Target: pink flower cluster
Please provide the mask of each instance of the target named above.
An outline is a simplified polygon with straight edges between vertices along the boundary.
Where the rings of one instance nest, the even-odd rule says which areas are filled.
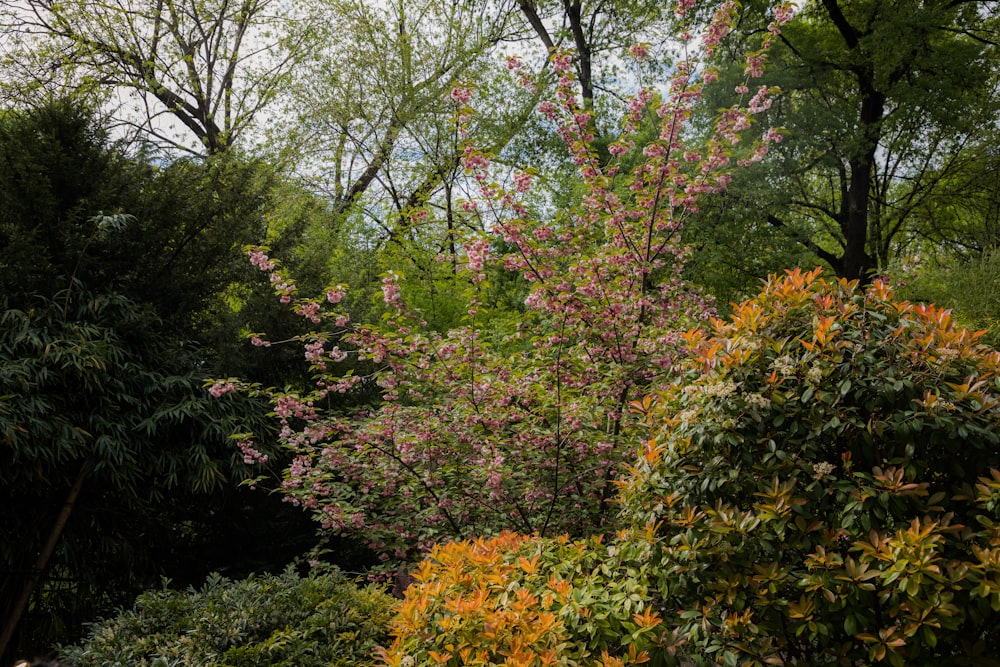
[[[251,264],[263,271],[272,271],[276,268],[275,263],[271,261],[263,251],[259,249],[251,249],[248,253]]]
[[[472,276],[473,283],[477,284],[485,280],[484,266],[489,256],[489,242],[485,239],[478,239],[465,245],[467,260],[467,269]]]
[[[451,93],[451,97],[457,104],[464,105],[469,104],[472,98],[472,93],[471,88],[459,86],[452,89]]]
[[[244,462],[249,465],[258,464],[265,464],[268,460],[268,456],[256,449],[252,440],[246,439],[241,439],[237,441],[237,445],[243,455]]]
[[[317,324],[321,322],[320,313],[320,303],[313,301],[305,301],[296,305],[294,312],[298,315],[304,317]]]
[[[640,62],[644,61],[649,55],[649,49],[647,44],[635,44],[630,46],[628,50],[630,55],[637,61]]]
[[[394,273],[390,273],[382,279],[382,288],[384,301],[388,305],[400,309],[404,308],[401,296],[401,290],[398,282],[397,277]]]
[[[226,394],[235,392],[236,388],[233,382],[229,381],[217,381],[209,388],[209,392],[213,397],[218,398]]]

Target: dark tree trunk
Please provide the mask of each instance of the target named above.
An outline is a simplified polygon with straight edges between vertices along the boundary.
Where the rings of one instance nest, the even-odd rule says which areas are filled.
[[[4,655],[8,646],[12,639],[24,612],[27,608],[32,594],[40,582],[78,498],[85,480],[85,474],[82,469],[68,494],[63,506],[49,533],[49,537],[37,558],[34,566],[12,610],[11,615],[5,622],[0,639],[0,656]]]
[[[885,103],[885,95],[874,89],[871,80],[862,80],[859,74],[862,94],[859,122],[862,142],[856,154],[849,158],[850,180],[840,213],[840,222],[845,244],[843,254],[837,272],[840,277],[868,282],[872,277],[872,271],[876,268],[874,260],[868,251],[869,221],[869,212],[875,161]]]

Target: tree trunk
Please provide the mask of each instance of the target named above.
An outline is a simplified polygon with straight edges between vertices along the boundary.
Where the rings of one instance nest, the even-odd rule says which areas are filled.
[[[0,657],[5,653],[23,614],[27,608],[32,594],[41,580],[65,526],[74,508],[85,480],[85,474],[82,469],[68,494],[63,506],[57,518],[50,531],[48,539],[38,556],[28,579],[23,586],[21,594],[15,604],[10,617],[5,622],[0,639]]]
[[[841,228],[845,243],[838,273],[842,277],[866,283],[872,279],[872,271],[876,268],[874,260],[868,251],[869,230],[869,212],[875,161],[885,103],[885,95],[875,89],[868,72],[858,74],[861,93],[861,104],[859,121],[862,143],[857,152],[849,160],[851,173],[849,185],[841,212]]]

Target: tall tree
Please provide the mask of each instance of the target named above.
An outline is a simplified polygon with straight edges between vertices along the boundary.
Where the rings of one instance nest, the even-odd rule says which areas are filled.
[[[760,159],[771,133],[753,145],[734,148],[755,112],[744,106],[724,110],[708,139],[687,131],[703,85],[686,74],[713,56],[718,38],[728,30],[731,13],[721,11],[673,78],[665,101],[646,88],[629,104],[623,137],[607,149],[616,159],[605,169],[593,144],[591,113],[578,105],[570,54],[554,54],[551,67],[559,84],[554,101],[544,101],[537,108],[567,147],[582,195],[580,206],[563,209],[530,194],[541,173],[527,166],[502,186],[490,154],[467,142],[461,166],[480,192],[461,209],[484,229],[466,235],[453,258],[457,281],[465,282],[467,308],[462,325],[443,332],[431,328],[425,314],[402,296],[410,285],[391,274],[383,278],[382,293],[388,310],[381,325],[353,325],[338,305],[348,296],[343,285],[327,290],[322,301],[299,296],[288,275],[261,248],[250,253],[253,263],[270,275],[278,295],[311,322],[335,324],[305,339],[305,354],[317,378],[312,393],[263,391],[273,400],[284,443],[297,454],[284,483],[289,497],[311,509],[323,526],[335,531],[359,531],[376,548],[401,558],[428,547],[433,540],[502,531],[591,533],[607,530],[615,477],[640,425],[628,407],[654,379],[672,372],[681,332],[710,313],[699,292],[678,276],[687,254],[677,232],[704,195],[724,189],[733,150],[747,163]],[[369,362],[384,399],[377,407],[349,417],[324,408],[328,396],[348,392],[364,380],[341,363],[357,359]],[[521,278],[525,295],[523,312],[508,313],[489,284],[497,276],[506,286]],[[473,115],[471,89],[457,86],[450,96],[459,103],[459,132]],[[640,148],[634,136],[643,117],[657,117],[656,137]]]
[[[132,93],[138,109],[119,118],[156,140],[197,153],[218,154],[239,142],[265,107],[274,100],[304,49],[310,32],[307,17],[298,14],[297,5],[268,0],[116,0],[103,1],[3,0],[0,4],[5,38],[11,43],[4,68],[17,89],[67,85],[71,90],[90,87]],[[172,132],[165,115],[180,123],[188,134]]]
[[[447,95],[456,81],[488,79],[493,47],[513,33],[509,15],[493,12],[485,0],[458,3],[440,1],[371,3],[360,0],[331,0],[318,11],[326,27],[319,41],[323,44],[297,72],[285,116],[291,123],[282,125],[273,143],[281,144],[299,172],[330,200],[335,213],[345,214],[358,204],[367,221],[381,227],[387,235],[403,209],[427,200],[457,169],[459,148],[451,118],[456,108]]]
[[[868,279],[890,261],[895,243],[911,230],[918,211],[945,193],[947,176],[964,163],[963,154],[977,144],[982,132],[995,123],[1000,106],[996,79],[998,2],[941,0],[922,2],[816,0],[806,3],[783,32],[775,57],[781,64],[770,71],[767,82],[782,86],[786,96],[773,108],[773,121],[788,128],[787,138],[780,148],[782,162],[762,171],[743,199],[763,202],[759,216],[828,263],[842,277]],[[744,21],[749,33],[754,22],[749,11]]]

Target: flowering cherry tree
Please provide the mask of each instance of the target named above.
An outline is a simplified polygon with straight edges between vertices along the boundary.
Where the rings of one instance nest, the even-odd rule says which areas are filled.
[[[764,131],[754,142],[740,141],[775,91],[750,85],[761,72],[768,43],[790,11],[782,5],[761,50],[748,55],[742,103],[720,113],[709,137],[695,140],[691,122],[704,87],[715,82],[714,53],[735,20],[735,3],[723,2],[705,29],[681,33],[682,55],[663,91],[643,86],[628,103],[619,137],[610,145],[611,159],[602,163],[594,146],[594,117],[580,106],[574,85],[571,53],[553,53],[554,96],[537,107],[563,139],[578,170],[583,195],[576,209],[543,217],[527,204],[538,173],[527,167],[498,184],[490,155],[478,149],[466,127],[474,114],[472,89],[459,85],[453,92],[458,133],[467,141],[462,164],[478,195],[462,204],[463,213],[478,220],[483,233],[466,238],[456,263],[470,290],[465,326],[443,333],[432,331],[405,299],[405,281],[390,272],[382,282],[388,315],[380,325],[353,325],[340,305],[346,286],[331,286],[324,299],[304,298],[263,247],[249,251],[252,263],[270,275],[277,297],[322,329],[301,341],[317,382],[311,394],[269,391],[284,444],[296,453],[283,482],[288,499],[311,510],[330,531],[357,533],[387,556],[405,557],[441,539],[493,534],[507,528],[522,532],[586,534],[606,530],[617,474],[640,425],[626,409],[652,381],[672,372],[681,350],[681,332],[713,314],[712,302],[680,276],[688,251],[679,238],[685,217],[698,209],[699,199],[726,188],[732,168],[762,159],[778,132]],[[482,327],[489,277],[499,271],[517,272],[530,284],[523,317],[504,337]],[[330,395],[352,391],[364,378],[339,371],[347,359],[368,362],[384,395],[381,404],[351,415],[333,414],[323,407]],[[523,85],[538,85],[517,58],[507,64]],[[249,461],[263,456],[246,437],[239,444]],[[639,44],[630,50],[640,72],[647,48]],[[659,128],[652,141],[639,136],[651,122]],[[227,380],[212,388],[219,395],[238,387]],[[683,0],[675,11],[684,20],[693,3]],[[255,335],[254,345],[269,345],[262,335]]]

